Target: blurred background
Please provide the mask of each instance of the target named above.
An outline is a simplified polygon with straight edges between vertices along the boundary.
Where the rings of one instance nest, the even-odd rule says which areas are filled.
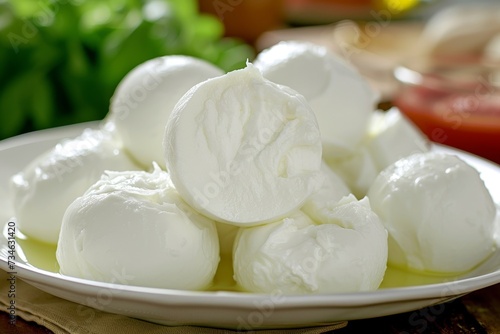
[[[0,139],[31,131],[80,122],[102,119],[108,111],[110,98],[116,86],[129,70],[148,59],[169,54],[185,54],[205,59],[227,71],[243,67],[247,59],[252,60],[259,51],[280,41],[293,39],[306,40],[325,45],[345,58],[360,70],[380,93],[380,108],[389,108],[397,98],[402,85],[394,76],[394,70],[412,55],[463,55],[476,57],[485,50],[486,44],[496,35],[500,36],[500,17],[498,7],[482,7],[481,4],[493,6],[499,1],[433,0],[167,0],[36,0],[0,0]],[[468,6],[462,13],[435,18],[442,12],[458,5]],[[481,18],[492,8],[496,9],[496,18]],[[500,126],[492,131],[500,132]]]
[[[139,64],[151,58],[169,54],[183,54],[203,58],[228,71],[242,66],[247,58],[253,57],[253,48],[239,39],[223,38],[224,28],[220,21],[211,16],[200,14],[196,0],[112,0],[107,1],[91,0],[39,0],[35,1],[17,0],[8,1],[0,0],[0,138],[5,138],[24,132],[79,122],[102,119],[108,110],[110,98],[116,86],[126,73]]]

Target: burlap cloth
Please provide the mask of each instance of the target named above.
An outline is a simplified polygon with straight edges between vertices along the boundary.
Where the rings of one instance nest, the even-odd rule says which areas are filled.
[[[241,333],[241,331],[188,326],[168,327],[128,317],[104,312],[79,305],[51,295],[30,285],[17,278],[15,299],[16,307],[16,316],[28,321],[32,321],[51,330],[57,334],[88,334],[119,333],[123,334],[152,333],[183,334],[187,333],[204,334]],[[260,334],[301,333],[313,334],[330,332],[346,326],[347,322],[334,325],[310,328],[275,330],[268,330],[256,331]],[[5,313],[10,302],[8,295],[9,285],[7,280],[8,276],[5,271],[0,270],[0,303],[1,311]],[[82,314],[89,314],[89,312],[95,313],[91,321],[81,322]]]

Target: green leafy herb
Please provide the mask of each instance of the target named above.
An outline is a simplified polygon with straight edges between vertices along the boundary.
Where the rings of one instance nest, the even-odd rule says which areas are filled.
[[[64,0],[12,1],[0,0],[0,140],[23,132],[67,124],[102,119],[109,110],[109,101],[118,83],[132,68],[149,59],[170,54],[185,54],[207,60],[227,71],[243,67],[247,59],[253,59],[253,48],[239,40],[223,38],[223,27],[216,18],[198,13],[197,0]]]

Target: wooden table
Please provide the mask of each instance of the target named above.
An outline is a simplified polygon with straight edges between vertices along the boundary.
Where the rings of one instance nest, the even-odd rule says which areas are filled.
[[[456,334],[463,333],[500,333],[500,283],[493,286],[471,293],[454,301],[415,311],[384,317],[354,321],[350,321],[346,327],[333,333],[337,334],[365,333],[378,334],[393,334],[442,333]],[[9,324],[7,313],[2,310],[0,314],[0,333],[11,334],[48,334],[53,332],[34,323],[18,318],[15,327]]]

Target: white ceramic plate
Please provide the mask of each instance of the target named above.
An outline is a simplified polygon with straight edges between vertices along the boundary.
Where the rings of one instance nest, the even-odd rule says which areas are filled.
[[[456,298],[468,293],[500,282],[500,250],[496,251],[491,257],[472,272],[460,277],[430,277],[413,275],[392,269],[388,270],[382,288],[374,292],[339,294],[301,295],[293,296],[253,294],[230,291],[209,291],[197,292],[137,287],[117,284],[109,284],[61,276],[57,272],[54,247],[36,243],[30,243],[16,230],[17,241],[15,269],[19,278],[40,289],[61,298],[110,312],[169,325],[187,324],[238,329],[312,326],[328,324],[349,320],[376,317],[414,310]],[[31,159],[63,138],[76,136],[86,127],[95,126],[95,122],[31,133],[0,142],[0,222],[3,232],[0,238],[0,268],[10,272],[8,261],[8,222],[13,220],[6,189],[10,177],[24,167]],[[459,155],[479,170],[498,206],[500,202],[500,167],[468,154],[444,147],[435,147],[435,149]]]

